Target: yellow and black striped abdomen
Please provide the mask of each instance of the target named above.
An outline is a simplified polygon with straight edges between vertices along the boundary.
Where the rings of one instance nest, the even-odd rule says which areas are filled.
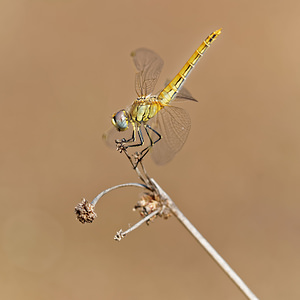
[[[196,64],[203,55],[206,50],[210,45],[221,33],[221,29],[219,29],[214,32],[207,37],[199,47],[193,54],[189,59],[184,66],[175,77],[164,89],[158,96],[158,100],[163,104],[161,105],[166,105],[170,103],[176,96],[176,95],[182,86],[187,77]]]

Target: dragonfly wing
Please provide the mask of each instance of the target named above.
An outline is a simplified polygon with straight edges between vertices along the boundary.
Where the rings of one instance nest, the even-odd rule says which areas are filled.
[[[132,136],[132,130],[120,131],[118,131],[113,125],[112,127],[108,129],[104,134],[103,132],[102,138],[108,147],[117,149],[116,148],[116,144],[115,140],[119,139],[120,140],[124,138],[126,139],[130,139]]]
[[[140,96],[146,96],[152,93],[160,74],[164,63],[160,56],[151,50],[144,48],[139,48],[131,53],[135,65],[138,72],[136,75],[135,83],[137,95]]]
[[[149,125],[155,129],[163,138],[155,144],[151,150],[153,160],[158,164],[162,165],[170,161],[174,156],[182,147],[186,141],[191,127],[191,121],[188,113],[183,109],[178,107],[170,106],[165,106],[154,118],[152,123]],[[152,138],[156,140],[157,136],[154,134],[152,134]]]
[[[181,87],[181,88],[177,94],[174,100],[172,101],[179,102],[185,101],[187,100],[191,101],[198,102],[185,87]]]
[[[197,102],[199,101],[195,99],[188,90],[188,89],[182,86],[181,87],[176,96],[172,101],[172,102],[174,101],[178,103],[180,103],[186,101],[186,100],[191,101]],[[166,86],[170,83],[170,80],[167,79],[165,83],[165,87]]]

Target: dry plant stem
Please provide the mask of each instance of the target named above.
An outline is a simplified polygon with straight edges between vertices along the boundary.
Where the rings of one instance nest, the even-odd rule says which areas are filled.
[[[242,280],[235,272],[207,241],[181,212],[169,196],[162,189],[155,181],[154,179],[151,179],[152,182],[156,187],[160,195],[165,202],[166,205],[172,212],[176,217],[185,227],[201,245],[207,252],[218,264],[229,277],[244,294],[248,299],[253,300],[258,300],[258,299]]]
[[[143,168],[143,173],[146,174],[146,175],[143,176],[139,169],[138,168],[137,166],[135,169],[135,170],[137,174],[141,181],[145,183],[146,185],[150,185],[151,184],[150,180],[147,175],[144,170]],[[145,179],[144,176],[146,177]]]
[[[145,217],[137,223],[124,232],[123,234],[127,234],[132,231],[139,227],[141,225],[149,220],[155,215],[159,214],[160,210],[161,209],[157,209],[157,210],[151,213]]]
[[[126,148],[125,147],[122,151],[126,156],[129,160],[133,168],[136,172],[141,181],[145,183],[145,184],[149,186],[152,185],[151,181],[143,165],[142,160],[137,163],[137,165],[134,164],[132,160],[132,158],[128,153]],[[143,173],[143,175],[140,171],[138,167],[138,165],[139,163],[142,169]],[[138,152],[136,153],[137,157],[136,159],[138,159],[139,152],[138,154]]]
[[[139,161],[138,158],[140,154],[141,153],[137,152],[135,154],[136,164],[132,161],[133,157],[131,157],[127,151],[127,148],[124,147],[122,143],[119,147],[118,142],[117,144],[117,150],[120,150],[118,151],[123,152],[130,162],[133,168],[136,172],[138,176],[141,180],[143,182],[147,185],[149,186],[152,185],[151,181],[143,165],[142,160]],[[141,166],[143,174],[141,172],[138,167],[138,163]]]
[[[157,210],[148,215],[141,220],[137,223],[124,232],[123,231],[122,229],[119,231],[115,237],[115,240],[119,241],[127,235],[127,234],[136,229],[144,223],[151,219],[154,216],[160,213],[160,209],[157,209]],[[120,238],[117,237],[119,234]]]
[[[95,206],[100,198],[103,196],[107,193],[113,190],[120,188],[126,187],[130,187],[134,186],[136,187],[149,189],[149,187],[143,184],[135,183],[124,183],[126,184],[122,184],[115,186],[114,186],[105,190],[99,194],[92,200],[91,205]]]

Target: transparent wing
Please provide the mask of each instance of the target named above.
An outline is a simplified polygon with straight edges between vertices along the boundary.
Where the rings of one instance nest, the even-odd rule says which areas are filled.
[[[162,135],[162,139],[155,144],[151,150],[153,160],[160,165],[164,164],[170,161],[174,156],[182,147],[186,141],[191,127],[191,121],[189,116],[187,112],[183,109],[178,107],[170,106],[166,106],[156,115],[151,123],[149,123],[152,128]],[[157,136],[152,132],[152,138],[156,140]]]
[[[164,63],[160,56],[151,50],[144,48],[139,48],[131,53],[135,65],[138,72],[135,79],[135,84],[136,92],[138,96],[146,96],[152,93],[160,74]]]
[[[113,126],[107,130],[102,136],[102,138],[108,147],[117,149],[116,148],[116,145],[115,140],[117,139],[121,139],[123,138],[128,139],[132,137],[132,133],[133,131],[131,125],[128,130],[124,131],[119,131]]]
[[[175,98],[175,99],[172,100],[172,104],[174,101],[178,103],[183,102],[187,100],[191,101],[198,102],[198,100],[196,100],[186,88],[182,86],[178,93],[177,94]],[[165,83],[165,87],[166,86],[170,83],[171,80],[167,79]]]
[[[198,102],[185,87],[181,87],[181,88],[177,94],[175,98],[172,102],[173,104],[174,100],[176,102],[180,102],[188,100],[191,101]]]

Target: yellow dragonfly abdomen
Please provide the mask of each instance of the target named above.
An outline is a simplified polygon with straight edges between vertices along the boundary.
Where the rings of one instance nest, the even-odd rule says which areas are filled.
[[[207,37],[199,47],[193,54],[179,72],[174,78],[163,90],[157,97],[160,102],[164,105],[168,104],[174,99],[187,78],[191,71],[199,60],[203,55],[206,50],[212,43],[221,33],[222,28],[214,32]]]

